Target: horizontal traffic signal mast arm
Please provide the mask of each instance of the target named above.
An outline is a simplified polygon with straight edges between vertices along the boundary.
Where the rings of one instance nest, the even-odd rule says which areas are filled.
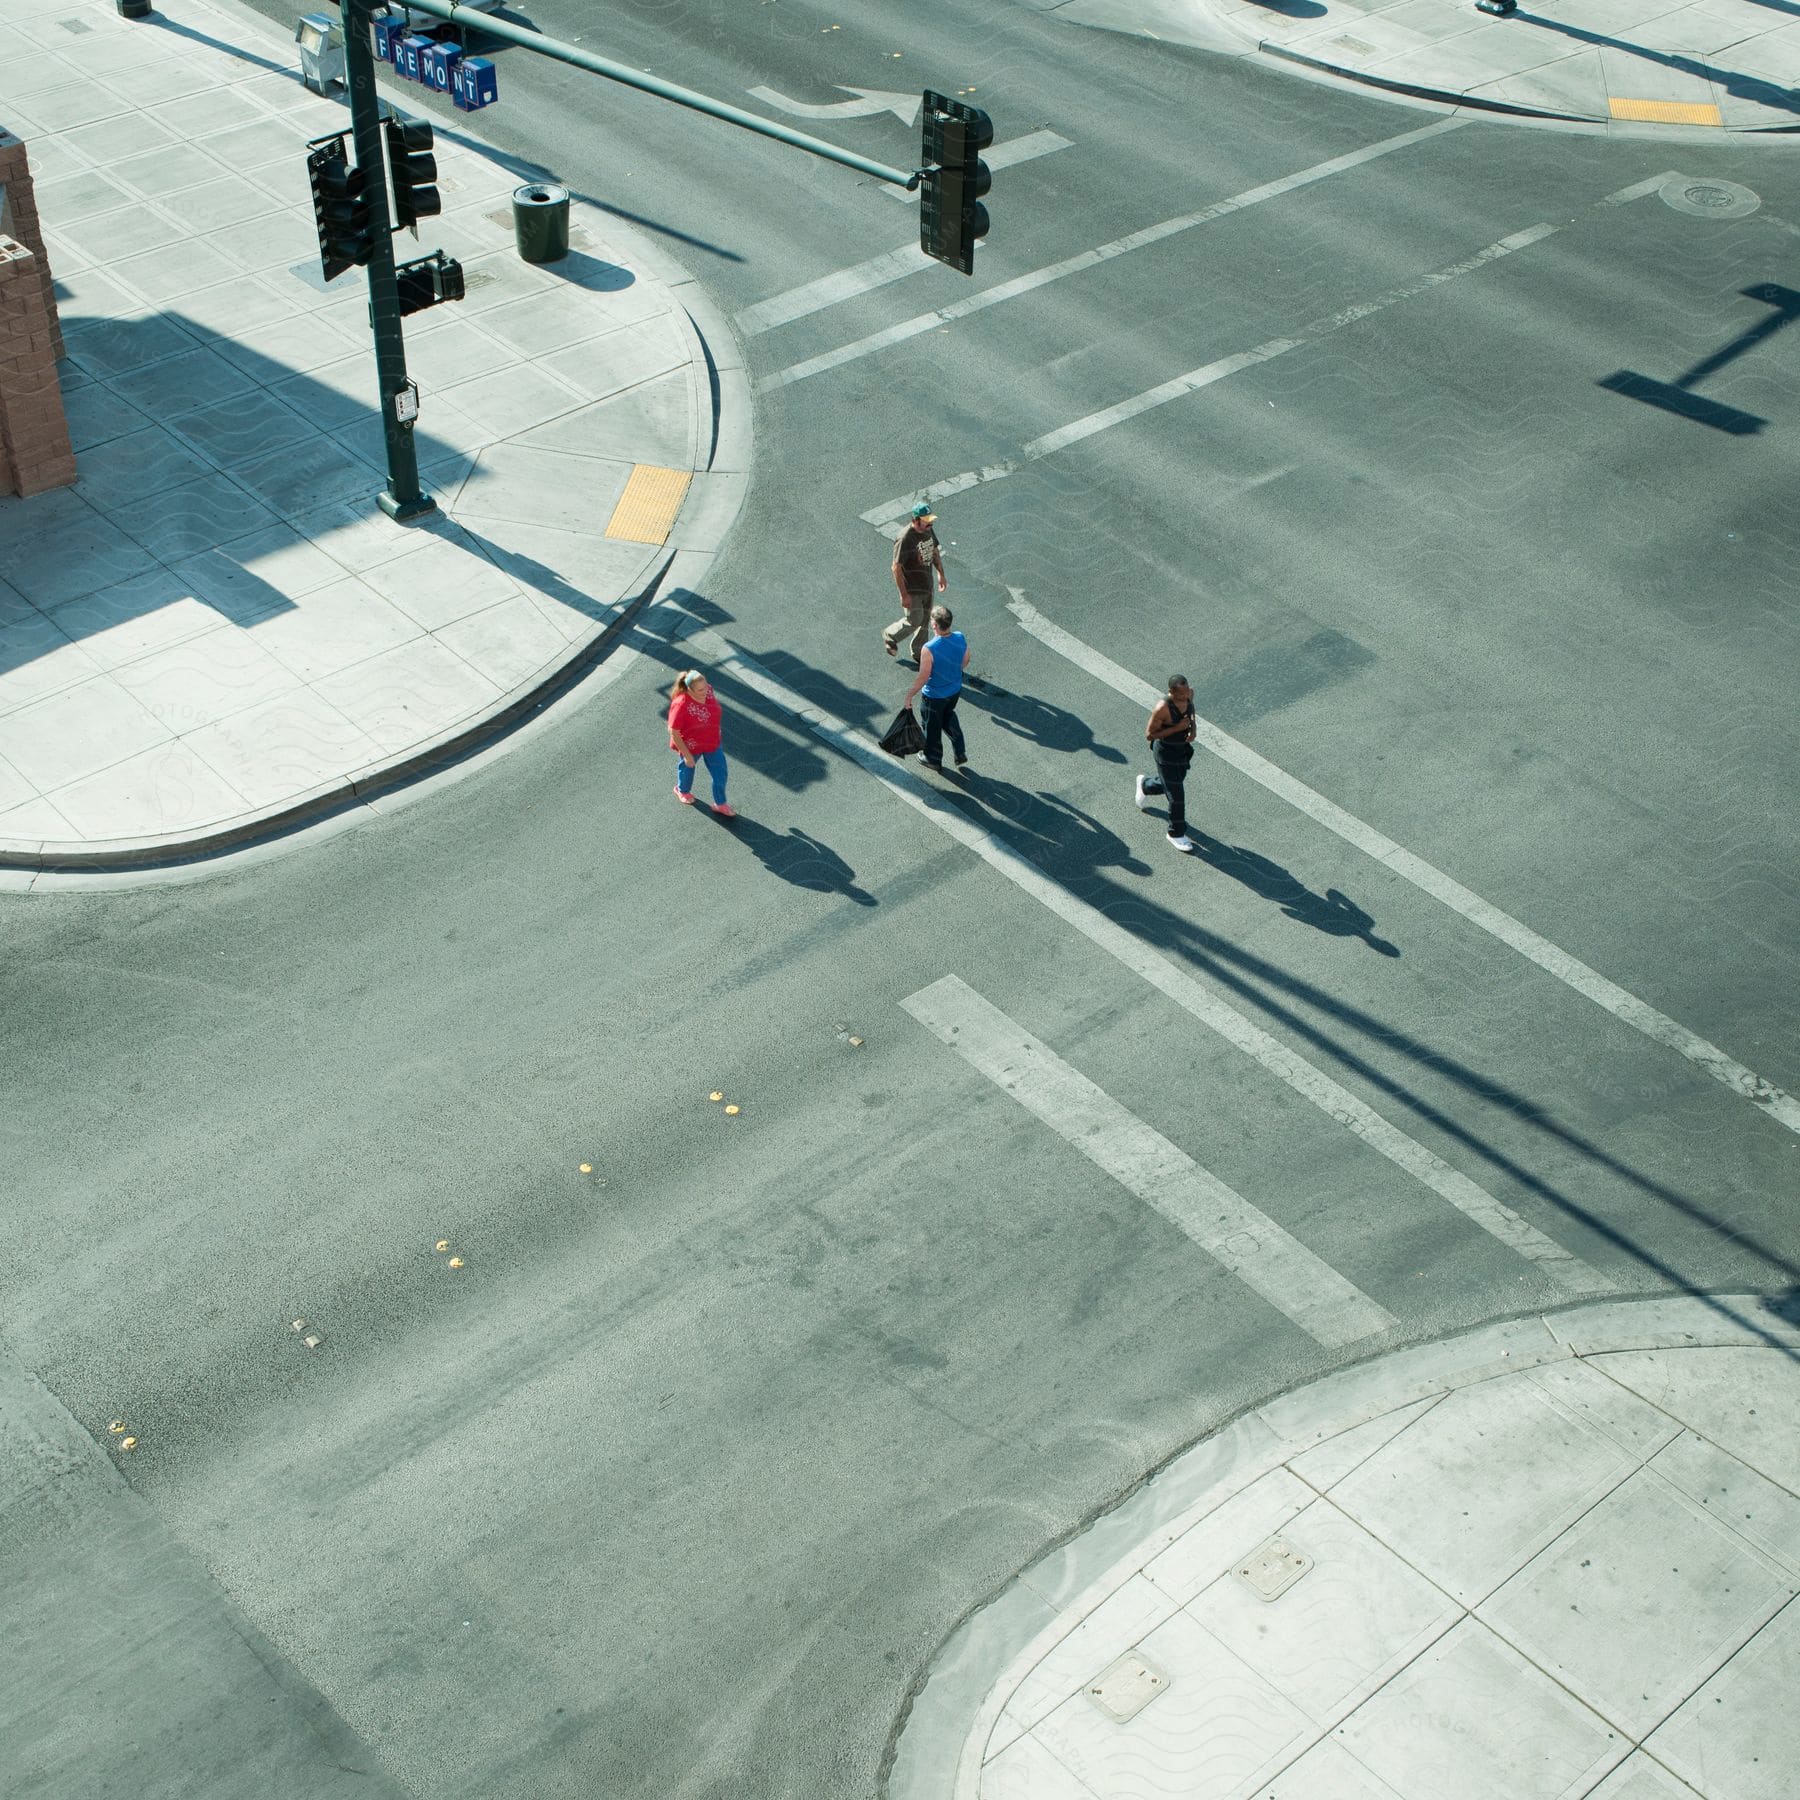
[[[460,26],[465,21],[480,33],[673,102],[903,188],[917,190],[920,173],[895,169],[756,115],[609,60],[451,0],[405,0],[409,8]],[[365,10],[362,0],[352,0],[359,11]]]

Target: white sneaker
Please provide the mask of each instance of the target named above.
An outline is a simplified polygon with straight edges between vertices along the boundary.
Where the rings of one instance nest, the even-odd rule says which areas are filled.
[[[1196,847],[1192,840],[1185,835],[1180,836],[1169,836],[1167,840],[1171,848],[1186,853],[1194,851]]]
[[[1139,810],[1147,810],[1149,806],[1149,799],[1146,789],[1146,778],[1140,772],[1135,779],[1135,804]]]

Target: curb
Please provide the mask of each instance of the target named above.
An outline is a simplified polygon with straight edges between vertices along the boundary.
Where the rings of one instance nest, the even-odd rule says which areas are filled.
[[[883,1753],[878,1790],[885,1800],[977,1800],[983,1752],[1001,1711],[1023,1675],[1152,1556],[1245,1487],[1302,1451],[1413,1402],[1516,1371],[1613,1351],[1729,1347],[1770,1347],[1800,1352],[1800,1313],[1793,1296],[1737,1295],[1640,1298],[1593,1303],[1499,1322],[1450,1339],[1395,1351],[1309,1383],[1231,1417],[1045,1551],[1001,1589],[975,1604],[945,1639],[907,1695]]]
[[[1339,82],[1372,90],[1400,101],[1540,126],[1635,139],[1694,141],[1695,127],[1614,120],[1606,115],[1577,113],[1402,81],[1333,62],[1260,35],[1257,26],[1226,17],[1220,0],[1026,0],[1037,10],[1082,27],[1188,45],[1209,54],[1235,58],[1264,56],[1310,78]],[[1713,134],[1720,138],[1762,140],[1800,135],[1800,123],[1719,127]]]
[[[1580,131],[1632,139],[1694,141],[1696,127],[1635,123],[1595,114],[1578,114],[1399,81],[1316,58],[1271,40],[1253,40],[1254,52],[1312,76],[1343,83],[1435,107],[1554,127],[1571,127]],[[1800,124],[1720,127],[1713,134],[1717,140],[1776,139],[1800,135]]]
[[[1381,91],[1461,110],[1470,110],[1557,123],[1608,126],[1613,122],[1597,115],[1572,114],[1404,83],[1328,62],[1266,40],[1259,40],[1255,48],[1265,56],[1337,79]]]
[[[171,841],[139,840],[97,850],[51,851],[34,856],[0,851],[0,870],[22,870],[35,873],[132,872],[157,870],[188,863],[214,861],[269,839],[292,835],[470,757],[519,726],[580,681],[630,628],[655,597],[675,558],[669,555],[638,594],[629,599],[606,625],[546,680],[502,698],[488,713],[413,751],[396,762],[348,778],[339,785],[273,811],[239,820],[205,836]]]
[[[664,558],[637,594],[548,674],[499,698],[489,709],[392,761],[353,773],[335,785],[192,838],[128,840],[83,847],[42,846],[36,851],[0,850],[0,875],[154,874],[189,865],[214,865],[278,839],[293,838],[434,776],[442,776],[508,739],[577,687],[600,665],[658,597],[664,582],[679,562],[686,581],[670,590],[672,598],[703,578],[736,524],[749,493],[754,437],[752,388],[739,343],[727,318],[691,273],[648,235],[611,216],[606,230],[635,265],[669,290],[692,360],[707,371],[707,418],[694,420],[696,472],[666,543]],[[271,35],[265,17],[233,5],[264,36]],[[491,157],[510,154],[468,132]]]

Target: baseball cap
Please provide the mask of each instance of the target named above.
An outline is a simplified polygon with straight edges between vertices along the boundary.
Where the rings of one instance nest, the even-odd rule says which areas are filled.
[[[912,519],[919,522],[930,523],[935,521],[936,516],[927,503],[920,503],[912,509],[911,514]]]

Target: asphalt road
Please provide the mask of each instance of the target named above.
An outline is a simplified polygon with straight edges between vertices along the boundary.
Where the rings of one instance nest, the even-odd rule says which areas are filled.
[[[904,685],[874,636],[892,609],[884,540],[859,515],[959,472],[1018,466],[942,502],[954,602],[987,685],[965,705],[974,765],[945,805],[960,840],[752,684],[723,681],[739,826],[674,808],[657,714],[684,645],[650,656],[539,738],[390,819],[181,886],[1,897],[9,1246],[0,1274],[6,1345],[94,1433],[123,1413],[143,1432],[127,1474],[170,1532],[405,1791],[438,1796],[872,1796],[908,1692],[953,1624],[1029,1560],[1241,1407],[1374,1350],[1558,1303],[1570,1287],[1348,1124],[1337,1091],[1622,1292],[1792,1288],[1800,1139],[1747,1100],[1241,773],[1203,756],[1189,790],[1204,852],[1181,859],[1129,802],[1143,710],[1019,627],[1013,597],[1140,678],[1190,673],[1204,714],[1264,758],[1773,1083],[1797,1087],[1791,457],[1800,345],[1747,290],[1784,280],[1800,218],[1791,146],[1585,137],[1476,122],[1420,139],[781,386],[780,372],[1135,231],[1417,130],[1436,117],[1183,47],[1085,29],[1013,0],[894,6],[872,24],[822,7],[549,4],[536,23],[730,100],[759,84],[820,104],[841,84],[976,91],[1005,140],[1052,129],[1069,143],[999,174],[974,282],[931,268],[754,336],[758,471],[744,519],[692,614],[832,719],[879,728]],[[905,244],[913,216],[876,184],[509,50],[484,132],[656,231],[734,312]],[[1111,1177],[900,1004],[952,975],[1282,1228],[1395,1320],[1381,1338],[1324,1343]],[[1618,370],[1667,384],[1736,345],[1691,391],[1765,423],[1740,434],[1599,385]],[[1111,925],[1265,1035],[1231,1042],[1119,953]],[[1702,218],[1628,189],[1674,171],[1755,191],[1749,217]],[[1058,446],[1043,436],[1259,347],[1254,361]],[[815,127],[869,154],[905,162],[912,134],[893,114]],[[138,1793],[195,1792],[180,1741],[138,1759]]]

